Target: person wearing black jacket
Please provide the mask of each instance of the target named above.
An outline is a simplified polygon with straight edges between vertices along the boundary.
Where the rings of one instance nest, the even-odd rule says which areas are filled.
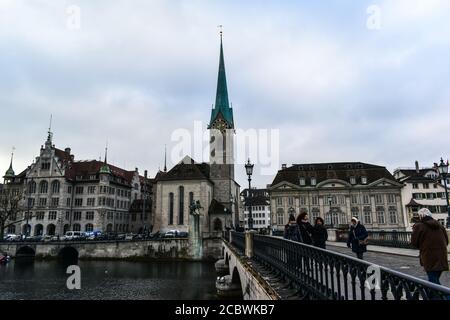
[[[313,226],[312,226],[308,220],[308,214],[305,212],[303,212],[298,215],[297,220],[297,224],[299,225],[300,231],[303,241],[303,243],[310,245],[314,244],[313,243],[312,235],[314,230]]]
[[[363,259],[363,253],[367,251],[367,244],[366,242],[368,237],[368,233],[366,229],[359,221],[356,217],[352,217],[351,221],[352,225],[350,229],[348,238],[347,243],[348,248],[351,248],[353,252],[357,254],[357,258]]]
[[[291,214],[289,217],[289,221],[287,225],[285,226],[284,237],[286,239],[298,242],[302,242],[302,237],[300,232],[299,227],[296,222],[295,219],[294,215]]]
[[[313,234],[312,232],[313,244],[314,246],[326,249],[326,242],[328,238],[328,234],[327,230],[324,225],[324,221],[321,217],[317,217],[315,220],[314,225]]]

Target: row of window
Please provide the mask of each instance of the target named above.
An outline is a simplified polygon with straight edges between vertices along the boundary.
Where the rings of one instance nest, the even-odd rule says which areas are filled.
[[[329,195],[327,196],[322,196],[324,204],[329,204],[334,205],[338,204],[345,205],[348,196],[342,195]],[[396,194],[375,194],[374,196],[375,204],[392,203],[396,203]],[[350,202],[353,204],[371,204],[371,200],[372,196],[369,194],[365,194],[361,195],[350,195]],[[277,205],[283,205],[283,203],[287,203],[288,205],[293,206],[294,204],[294,197],[290,197],[284,198],[279,196],[276,201]],[[313,205],[319,205],[319,196],[310,196],[310,203]],[[307,205],[308,196],[301,196],[298,197],[300,205]]]
[[[269,206],[252,206],[252,211],[267,211],[269,210]],[[245,211],[249,211],[250,206],[246,206],[245,209]]]
[[[421,200],[422,199],[445,199],[446,197],[444,192],[439,192],[435,193],[412,193],[413,199]]]
[[[311,187],[312,186],[316,186],[317,184],[317,179],[316,177],[312,177],[309,179]],[[306,186],[306,181],[307,179],[303,177],[301,177],[300,176],[299,181],[300,186]],[[353,176],[349,178],[351,184],[353,185],[357,184],[357,178],[354,176]],[[367,184],[367,177],[363,176],[359,178],[361,179],[360,180],[361,184]]]
[[[178,189],[178,225],[183,225],[184,223],[185,197],[184,187],[180,186]],[[168,224],[173,226],[174,222],[174,193],[170,192],[172,193],[169,193],[169,197]],[[188,203],[189,206],[194,200],[194,196],[193,192],[189,192]]]
[[[430,183],[423,183],[422,186],[423,189],[429,189],[430,187]],[[419,189],[419,183],[413,183],[412,186],[413,189]],[[438,184],[434,183],[433,184],[433,188],[436,189],[438,188]],[[447,184],[450,184],[450,179],[447,179]],[[442,180],[442,183],[444,183],[444,180]]]
[[[264,213],[252,213],[252,218],[265,218],[266,216],[266,214]],[[249,213],[246,213],[244,215],[246,219],[249,215]]]
[[[117,196],[131,198],[131,191],[107,186],[100,186],[99,189],[101,194],[117,194]],[[39,193],[44,194],[48,193],[49,185],[47,181],[44,180],[39,183],[39,187],[38,189]],[[51,183],[51,193],[60,193],[60,183],[57,179]],[[35,181],[31,181],[28,185],[28,193],[32,194],[36,193],[37,185]],[[75,186],[75,194],[84,194],[85,188],[84,186]],[[96,186],[87,186],[87,194],[96,194]],[[67,192],[72,194],[72,186],[68,186]]]
[[[269,222],[265,220],[253,220],[253,225],[267,225],[271,222]],[[245,221],[246,226],[248,223],[247,218]]]

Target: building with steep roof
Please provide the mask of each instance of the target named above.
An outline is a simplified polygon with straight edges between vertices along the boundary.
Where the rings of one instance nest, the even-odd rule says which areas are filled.
[[[27,230],[29,235],[63,235],[67,230],[82,231],[125,232],[141,232],[145,229],[151,229],[152,213],[151,208],[152,196],[142,190],[152,190],[146,185],[151,184],[150,180],[140,176],[137,168],[131,172],[107,163],[106,152],[104,161],[91,160],[77,161],[69,148],[62,150],[55,147],[52,143],[52,134],[50,130],[45,144],[41,147],[40,154],[30,166],[18,175],[12,173],[12,162],[6,176],[8,180],[7,186],[18,186],[23,189],[25,199],[21,205],[23,210],[21,221],[9,227],[8,233],[26,234]],[[130,211],[131,207],[135,211],[136,206],[132,203],[143,199],[144,193],[150,204],[136,219]]]
[[[168,171],[159,171],[155,178],[156,184],[155,230],[165,231],[173,229],[183,231],[190,231],[189,207],[192,202],[199,200],[203,208],[200,212],[202,216],[201,221],[201,229],[204,234],[219,232],[228,227],[238,225],[241,220],[239,216],[239,185],[234,179],[234,161],[233,148],[235,131],[234,126],[233,111],[229,103],[223,50],[222,33],[220,43],[220,51],[218,77],[215,104],[212,110],[208,128],[210,132],[210,163],[198,163],[188,156],[181,161]]]
[[[394,171],[394,176],[403,186],[401,194],[402,198],[403,207],[407,224],[407,230],[411,230],[418,211],[422,208],[427,208],[431,211],[433,218],[440,222],[442,225],[446,226],[446,220],[448,215],[444,183],[435,168],[431,167],[426,167],[420,168],[417,160],[414,168],[399,168]],[[447,178],[447,185],[450,181],[450,178]]]
[[[329,226],[347,228],[353,215],[358,218],[369,230],[405,230],[405,219],[402,208],[401,199],[401,185],[385,167],[376,165],[358,162],[343,162],[341,163],[321,163],[295,164],[289,167],[285,165],[278,172],[269,188],[271,203],[271,222],[274,229],[282,230],[287,222],[290,212],[296,216],[302,212],[308,212],[311,221],[319,216],[325,219],[325,224]]]
[[[243,205],[243,209],[245,225],[245,229],[249,227],[248,223],[250,212],[250,205],[251,207],[253,223],[253,228],[257,230],[260,229],[267,230],[271,225],[270,218],[271,220],[270,201],[270,197],[269,193],[267,189],[262,189],[252,188],[250,193],[248,187],[241,192],[241,201]]]

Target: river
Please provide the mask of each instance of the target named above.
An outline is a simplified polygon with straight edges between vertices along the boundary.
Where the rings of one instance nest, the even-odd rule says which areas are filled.
[[[137,300],[178,300],[182,299],[205,300],[213,300],[218,299],[215,287],[216,272],[213,263],[199,262],[160,261],[156,262],[102,261],[78,261],[81,273],[81,289],[69,290],[65,284],[70,274],[66,274],[66,265],[58,261],[45,261],[23,262],[14,259],[6,265],[0,265],[0,300],[21,299],[79,299],[100,300],[117,299],[124,300],[128,299]]]

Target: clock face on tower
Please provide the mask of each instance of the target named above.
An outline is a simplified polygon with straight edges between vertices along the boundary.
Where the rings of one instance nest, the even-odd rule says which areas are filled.
[[[226,130],[228,127],[226,123],[226,122],[221,119],[217,119],[214,123],[213,128],[214,128],[222,132]]]

